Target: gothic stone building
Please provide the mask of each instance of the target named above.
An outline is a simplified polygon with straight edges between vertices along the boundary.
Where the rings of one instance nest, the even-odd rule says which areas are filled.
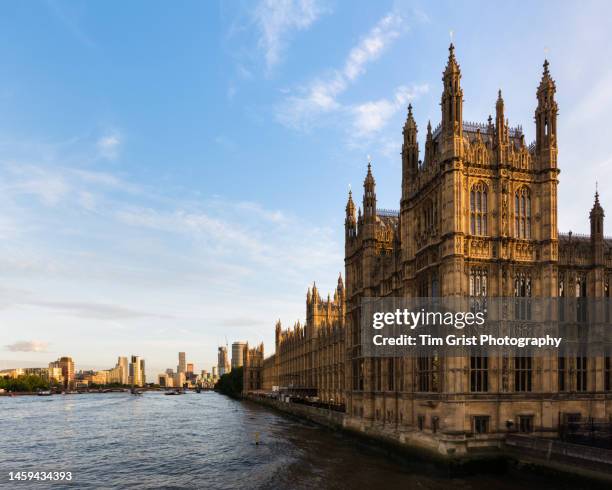
[[[288,392],[300,396],[316,395],[322,402],[340,405],[344,403],[345,391],[345,330],[344,326],[345,308],[345,297],[344,286],[341,276],[332,300],[329,294],[323,301],[315,284],[308,290],[306,300],[306,321],[303,326],[298,320],[292,328],[283,330],[280,320],[275,325],[275,354],[263,359],[261,366],[261,375],[262,385],[259,389],[270,391],[275,387],[281,387]],[[259,365],[249,365],[244,372],[245,383],[249,378],[258,375],[252,374]],[[254,391],[247,387],[245,391]]]
[[[260,343],[257,347],[249,348],[248,342],[243,350],[243,392],[254,392],[262,390],[263,385],[264,343]]]
[[[478,357],[364,358],[360,329],[360,301],[368,297],[466,297],[470,296],[547,298],[560,296],[607,297],[612,266],[612,242],[603,236],[603,211],[597,197],[590,215],[591,236],[559,235],[557,225],[557,117],[556,88],[546,61],[536,96],[536,141],[527,146],[521,127],[509,127],[500,90],[493,118],[482,124],[462,120],[463,94],[460,69],[452,45],[442,79],[441,122],[434,131],[428,123],[422,160],[417,139],[417,127],[410,105],[403,130],[401,199],[399,212],[377,209],[375,183],[370,164],[364,181],[363,212],[357,212],[350,191],[346,208],[345,237],[347,352],[347,422],[357,429],[387,434],[396,439],[443,452],[461,453],[478,446],[495,445],[509,429],[554,436],[562,420],[581,418],[609,419],[612,415],[609,357]]]
[[[490,356],[371,358],[364,356],[360,328],[360,307],[363,297],[437,297],[608,298],[612,263],[612,240],[603,238],[604,213],[597,196],[590,214],[591,235],[559,234],[557,223],[557,117],[556,88],[546,61],[536,96],[535,141],[527,146],[521,127],[511,128],[504,114],[504,103],[500,90],[495,107],[495,117],[482,124],[462,121],[463,95],[460,70],[452,44],[442,80],[441,122],[434,130],[428,123],[422,159],[417,141],[417,126],[410,105],[403,132],[400,211],[378,210],[374,177],[369,163],[365,180],[362,208],[357,210],[349,191],[345,224],[345,266],[346,290],[339,285],[334,303],[321,301],[315,287],[307,297],[307,324],[284,332],[276,325],[276,354],[263,361],[264,390],[274,385],[315,388],[321,396],[345,402],[347,426],[444,453],[459,454],[478,447],[497,445],[509,430],[555,436],[564,420],[612,418],[612,363],[609,355],[586,357],[536,356],[532,357]],[[345,346],[344,357],[338,355],[338,347]],[[345,372],[344,381],[336,377]]]

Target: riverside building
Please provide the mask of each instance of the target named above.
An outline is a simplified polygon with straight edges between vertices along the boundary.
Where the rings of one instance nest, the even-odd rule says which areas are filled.
[[[496,446],[510,431],[556,437],[564,423],[580,420],[609,420],[612,415],[612,361],[609,353],[596,356],[486,356],[373,358],[364,356],[360,328],[360,304],[364,298],[399,297],[445,297],[586,298],[609,299],[612,270],[612,239],[604,237],[604,214],[597,192],[589,216],[591,233],[585,236],[557,231],[558,148],[556,87],[546,60],[535,98],[535,141],[527,144],[521,126],[509,126],[501,90],[497,95],[494,112],[484,123],[465,122],[462,116],[464,100],[460,69],[452,43],[442,79],[441,121],[435,128],[428,122],[424,148],[419,148],[417,123],[411,105],[403,129],[401,195],[398,211],[378,208],[374,175],[368,163],[361,208],[357,209],[350,191],[345,212],[345,267],[346,289],[342,291],[342,305],[322,302],[313,291],[307,300],[307,322],[287,332],[276,326],[276,353],[252,368],[245,365],[245,378],[254,369],[261,369],[262,388],[269,391],[272,386],[295,386],[313,389],[322,398],[342,399],[345,405],[345,424],[358,430],[383,434],[401,442],[450,454],[461,454],[477,447]],[[330,364],[316,333],[336,328],[341,357]],[[314,301],[317,311],[338,311],[321,329],[309,312]],[[327,382],[328,366],[344,375],[335,387]],[[559,315],[568,315],[580,323],[577,311],[559,311]],[[609,310],[602,321],[610,324]]]

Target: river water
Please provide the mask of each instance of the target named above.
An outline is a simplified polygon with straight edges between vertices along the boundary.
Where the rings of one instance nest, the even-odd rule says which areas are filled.
[[[0,397],[0,488],[123,488],[282,489],[371,489],[386,488],[503,490],[516,488],[559,489],[563,484],[520,473],[509,475],[481,475],[450,479],[440,470],[426,464],[389,458],[386,453],[346,435],[288,418],[253,403],[236,401],[212,392],[168,396],[152,392],[139,396],[122,393],[75,395]],[[8,481],[9,471],[72,471],[72,481],[57,483]],[[580,488],[574,483],[567,488]]]

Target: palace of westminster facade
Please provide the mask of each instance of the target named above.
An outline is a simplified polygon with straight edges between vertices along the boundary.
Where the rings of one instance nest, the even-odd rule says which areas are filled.
[[[441,103],[442,121],[435,130],[428,124],[422,157],[417,141],[417,128],[410,105],[403,130],[401,202],[399,211],[378,210],[373,173],[369,164],[364,184],[363,203],[358,212],[349,191],[345,222],[345,286],[340,279],[333,297],[322,301],[315,286],[308,291],[306,323],[287,331],[276,325],[276,354],[264,359],[263,346],[245,351],[245,392],[270,391],[275,386],[316,394],[322,402],[344,405],[346,425],[359,430],[388,434],[398,440],[445,452],[497,444],[509,430],[555,436],[563,419],[612,419],[612,363],[610,355],[510,357],[499,354],[486,357],[420,357],[370,358],[362,355],[360,304],[365,297],[517,297],[554,298],[563,297],[608,298],[612,264],[612,240],[603,237],[604,213],[597,195],[589,215],[591,230],[589,237],[558,233],[557,221],[558,149],[556,87],[545,61],[535,109],[536,141],[527,146],[521,128],[510,128],[504,114],[504,102],[499,91],[494,118],[483,124],[467,123],[462,119],[463,94],[460,69],[451,44],[443,79]]]

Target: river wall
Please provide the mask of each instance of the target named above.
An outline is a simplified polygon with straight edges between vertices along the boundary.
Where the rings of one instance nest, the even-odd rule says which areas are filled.
[[[500,436],[497,447],[489,447],[483,448],[473,447],[468,451],[444,451],[445,445],[448,441],[456,448],[457,441],[436,440],[417,431],[407,432],[402,434],[374,426],[372,427],[359,424],[345,413],[259,396],[248,395],[244,398],[297,418],[306,420],[334,430],[340,430],[398,452],[417,458],[444,465],[457,472],[478,472],[482,470],[489,472],[495,468],[503,469],[509,467],[521,470],[528,470],[558,477],[588,478],[597,488],[598,481],[608,488],[612,481],[612,450],[595,448],[553,440],[544,440],[532,437],[519,435]]]

